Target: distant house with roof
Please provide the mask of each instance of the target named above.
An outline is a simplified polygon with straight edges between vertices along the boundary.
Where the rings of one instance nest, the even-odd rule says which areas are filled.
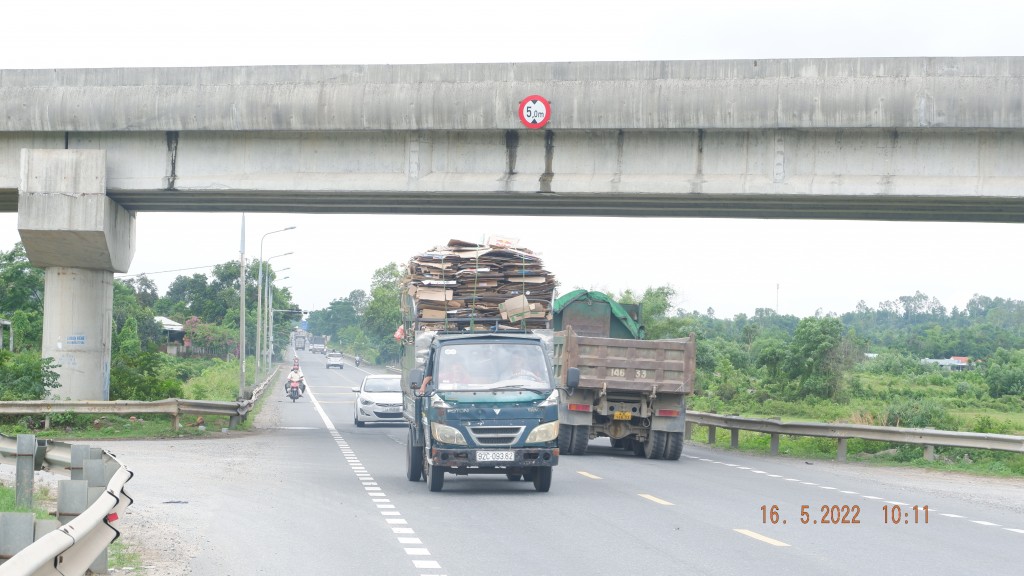
[[[955,371],[961,371],[969,368],[969,358],[965,356],[952,356],[947,359],[934,359],[926,358],[921,360],[921,363],[926,364],[935,364],[946,370]]]
[[[160,346],[161,351],[175,356],[184,351],[184,343],[185,331],[183,325],[166,317],[156,315],[153,319],[161,325],[165,338],[164,342]]]

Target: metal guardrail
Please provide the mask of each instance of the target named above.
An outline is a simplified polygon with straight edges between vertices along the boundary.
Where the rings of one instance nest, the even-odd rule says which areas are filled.
[[[121,535],[115,526],[132,500],[124,491],[125,484],[131,479],[133,474],[109,452],[103,451],[102,458],[105,466],[118,466],[110,477],[104,492],[84,512],[65,524],[41,537],[29,546],[23,549],[0,566],[0,576],[64,576],[85,574],[92,564],[109,545]],[[42,465],[56,471],[69,471],[71,467],[71,445],[60,442],[47,442]],[[17,440],[9,437],[0,437],[0,458],[6,463],[13,463],[17,456]]]
[[[43,536],[13,556],[0,566],[0,576],[60,576],[83,575],[109,545],[121,535],[115,526],[132,500],[124,491],[124,486],[134,475],[109,452],[103,451],[102,457],[105,466],[118,467],[111,474],[105,490],[84,512],[65,524]],[[0,414],[48,413],[66,411],[103,414],[116,413],[166,413],[175,415],[175,428],[180,414],[223,414],[241,418],[250,411],[278,372],[276,368],[252,393],[249,399],[236,402],[221,402],[172,399],[154,402],[119,401],[113,402],[83,401],[66,401],[8,402],[0,403]],[[45,470],[70,472],[72,465],[72,444],[47,440],[41,465]],[[15,464],[18,453],[16,439],[0,435],[0,462]]]
[[[846,458],[846,441],[851,438],[899,443],[922,445],[926,447],[925,458],[931,457],[935,446],[943,446],[994,450],[1024,453],[1024,437],[1008,435],[911,428],[871,426],[867,425],[801,422],[782,422],[778,420],[745,418],[700,412],[687,411],[686,437],[689,439],[692,425],[703,425],[709,428],[709,443],[715,443],[715,428],[727,428],[732,432],[731,447],[738,447],[738,431],[745,430],[771,434],[771,451],[773,455],[778,454],[778,441],[780,435],[834,438],[838,441],[837,459],[844,462]]]
[[[173,399],[154,401],[92,401],[78,400],[56,401],[52,400],[0,402],[0,415],[17,415],[36,414],[49,415],[54,413],[71,412],[78,414],[121,414],[125,415],[148,414],[167,414],[173,416],[172,429],[178,430],[181,414],[200,415],[224,415],[232,417],[232,424],[237,419],[243,418],[251,411],[268,384],[277,374],[280,368],[276,368],[262,383],[255,388],[249,399],[232,402],[199,400]]]

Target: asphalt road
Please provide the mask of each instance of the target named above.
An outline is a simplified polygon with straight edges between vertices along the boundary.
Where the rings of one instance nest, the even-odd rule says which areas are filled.
[[[123,524],[129,542],[143,542],[151,573],[212,575],[311,574],[451,575],[679,574],[747,575],[758,572],[796,575],[885,573],[890,574],[1021,574],[1020,550],[1024,548],[1024,483],[918,471],[746,455],[688,444],[679,462],[648,461],[611,448],[606,441],[595,441],[586,456],[562,456],[549,493],[537,493],[529,482],[510,482],[502,476],[447,477],[442,493],[429,493],[425,483],[405,479],[405,424],[352,425],[354,387],[371,368],[324,369],[323,356],[300,353],[311,393],[294,404],[279,391],[269,397],[255,432],[218,434],[212,439],[151,442],[115,442],[105,445],[136,473],[128,492],[137,500]],[[850,523],[830,523],[833,505]],[[900,506],[900,523],[892,523],[893,505]],[[770,517],[771,506],[779,506],[776,524]],[[801,521],[801,506],[807,506],[806,524]]]

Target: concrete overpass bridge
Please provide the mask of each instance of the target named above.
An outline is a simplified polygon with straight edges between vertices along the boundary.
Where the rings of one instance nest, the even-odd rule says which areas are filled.
[[[417,65],[0,71],[0,211],[19,211],[19,228],[32,262],[48,269],[44,355],[62,356],[78,368],[62,368],[63,396],[103,398],[109,355],[111,273],[127,271],[134,249],[135,211],[206,211],[650,216],[1024,222],[1024,57]],[[520,106],[535,95],[548,102],[543,128],[521,121]],[[80,393],[71,372],[90,382]]]

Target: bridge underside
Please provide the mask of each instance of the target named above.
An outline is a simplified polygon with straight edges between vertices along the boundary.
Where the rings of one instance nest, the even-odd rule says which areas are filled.
[[[105,149],[107,195],[128,211],[229,211],[326,213],[478,214],[578,216],[772,218],[931,221],[1024,222],[1024,131],[1005,129],[864,129],[473,131],[212,132],[0,133],[0,211],[17,211],[19,178],[17,158],[22,149]]]

